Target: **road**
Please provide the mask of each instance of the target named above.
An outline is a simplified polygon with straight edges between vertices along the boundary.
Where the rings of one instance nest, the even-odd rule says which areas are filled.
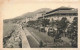
[[[26,35],[27,36],[31,36],[37,43],[38,45],[39,43],[35,37],[25,28],[24,27],[24,31]]]
[[[35,48],[39,47],[39,41],[34,37],[35,36],[31,34],[33,33],[29,32],[26,28],[22,29],[24,30],[26,37],[26,39],[27,37],[30,45],[30,47]]]
[[[29,39],[29,42],[31,46],[33,43],[37,43],[34,45],[39,46],[40,41],[41,41],[45,44],[52,43],[54,43],[54,38],[50,36],[49,36],[45,33],[40,32],[37,30],[33,28],[24,28],[24,32],[26,33],[27,37],[30,36],[29,38],[33,37],[31,38],[33,39]],[[32,47],[34,47],[33,45]],[[31,43],[31,41],[32,41],[32,42]],[[33,42],[34,41],[36,42]]]
[[[20,30],[22,31],[20,31],[22,42],[22,48],[30,48],[30,46],[27,38],[26,37],[24,30],[23,30],[21,25],[18,26],[20,26]]]
[[[50,36],[49,36],[44,32],[40,32],[36,29],[32,28],[26,28],[35,38],[43,41],[46,43],[50,43],[54,42],[54,38]]]

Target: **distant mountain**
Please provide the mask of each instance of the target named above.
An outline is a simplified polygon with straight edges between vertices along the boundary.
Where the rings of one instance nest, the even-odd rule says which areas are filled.
[[[17,17],[12,19],[4,20],[5,21],[9,21],[7,20],[11,21],[14,21],[21,20],[31,17],[35,17],[37,14],[41,14],[52,10],[48,8],[42,8],[40,9],[39,9],[33,12],[29,12]]]
[[[48,8],[43,8],[38,10],[37,10],[33,12],[29,12],[22,15],[23,16],[15,17],[18,18],[22,18],[23,19],[29,17],[35,17],[37,15],[35,14],[44,13],[52,10]]]
[[[51,11],[52,9],[47,8],[44,8],[40,9],[34,12],[37,13],[43,13]]]

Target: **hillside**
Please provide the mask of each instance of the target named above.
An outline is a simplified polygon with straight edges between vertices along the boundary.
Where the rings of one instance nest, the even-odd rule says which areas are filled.
[[[15,23],[15,22],[19,21],[24,20],[27,18],[31,17],[35,17],[37,14],[41,14],[52,10],[48,8],[43,8],[38,10],[37,10],[33,12],[28,12],[22,15],[12,19],[8,19],[4,20],[4,22],[8,21],[6,22],[11,22],[11,21]]]

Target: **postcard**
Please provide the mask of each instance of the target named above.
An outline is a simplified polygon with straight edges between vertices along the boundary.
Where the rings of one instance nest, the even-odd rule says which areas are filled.
[[[79,36],[80,38],[79,33],[79,23],[80,25],[79,18],[80,13],[79,15],[80,8],[79,3],[80,5],[80,0],[1,0],[0,3],[0,17],[1,15],[0,19],[1,23],[0,24],[0,50],[18,50],[16,49],[23,50],[79,50],[80,45],[79,40],[80,42]]]

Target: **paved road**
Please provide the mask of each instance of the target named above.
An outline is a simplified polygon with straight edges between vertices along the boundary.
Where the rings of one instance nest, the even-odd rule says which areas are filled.
[[[46,33],[40,32],[38,30],[31,28],[25,28],[28,29],[29,32],[37,39],[39,40],[37,41],[43,41],[45,43],[53,43],[54,42],[54,38],[50,36],[49,37]]]
[[[53,45],[54,40],[52,39],[55,39],[51,37],[44,33],[36,32],[37,30],[30,29],[26,28],[23,29],[27,37],[29,36],[32,37],[33,40],[31,41],[32,40],[28,41],[32,43],[29,44],[32,45],[34,43],[38,44],[39,47],[40,40],[41,42],[42,40],[45,46],[48,42],[51,46],[51,43]],[[34,47],[36,46],[31,46]],[[34,41],[36,42],[33,42]]]
[[[20,26],[21,30],[20,32],[22,41],[22,48],[30,48],[30,46],[27,38],[26,37],[25,33],[21,27],[23,26]]]
[[[26,35],[26,36],[30,36],[35,40],[38,45],[39,43],[35,37],[25,28],[24,27],[24,31]]]

